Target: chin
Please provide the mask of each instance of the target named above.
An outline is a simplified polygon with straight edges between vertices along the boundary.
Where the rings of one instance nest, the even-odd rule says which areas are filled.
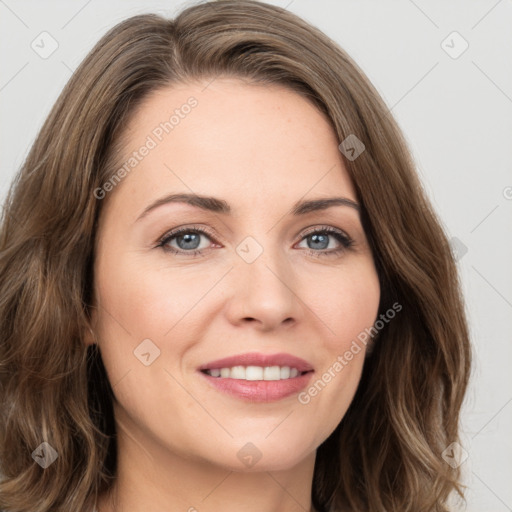
[[[238,442],[234,448],[228,447],[224,453],[234,450],[234,456],[228,459],[216,460],[211,460],[215,464],[221,466],[230,471],[241,473],[248,473],[272,471],[285,471],[293,468],[310,456],[315,454],[315,450],[305,450],[304,442],[288,444],[280,440],[275,440],[278,442],[271,442],[263,440],[259,443],[256,439],[254,442],[247,441],[242,443]]]

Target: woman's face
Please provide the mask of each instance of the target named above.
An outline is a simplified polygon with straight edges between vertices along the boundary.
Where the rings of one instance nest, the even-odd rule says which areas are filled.
[[[94,326],[106,370],[115,395],[115,416],[123,431],[153,456],[181,457],[238,471],[289,469],[315,451],[341,421],[359,384],[366,346],[353,340],[376,320],[380,293],[378,277],[356,206],[356,193],[343,163],[336,137],[325,117],[300,95],[277,86],[250,85],[238,80],[216,79],[211,84],[181,85],[154,93],[141,105],[127,127],[120,162],[128,164],[97,195],[105,194],[105,207],[101,214],[95,265],[95,301]],[[203,197],[186,202],[169,199],[178,194]],[[329,198],[344,198],[329,205],[309,202]]]

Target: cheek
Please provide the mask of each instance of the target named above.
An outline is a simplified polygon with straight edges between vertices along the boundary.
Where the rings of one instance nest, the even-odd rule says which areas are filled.
[[[204,307],[216,300],[212,293],[205,296],[218,280],[217,273],[198,271],[196,264],[170,269],[162,259],[155,268],[154,259],[149,267],[145,255],[135,255],[128,253],[116,254],[105,252],[98,261],[96,285],[97,295],[103,308],[99,313],[103,320],[100,330],[111,324],[114,329],[122,329],[125,337],[129,332],[133,343],[138,343],[146,338],[161,339],[175,328],[188,315],[198,315],[192,310]],[[372,325],[377,314],[380,292],[378,279],[372,260],[368,258],[353,259],[351,264],[334,272],[330,271],[326,275],[305,277],[298,288],[303,290],[299,292],[326,328],[324,341],[330,351],[344,351],[351,340],[367,327]]]
[[[328,327],[331,335],[326,339],[330,349],[338,352],[347,350],[353,340],[362,332],[373,325],[377,317],[380,298],[380,290],[379,279],[372,261],[364,261],[359,264],[355,265],[340,273],[338,278],[333,280],[333,284],[326,289],[326,293],[321,297],[322,301],[318,311],[322,313],[322,318]]]
[[[212,284],[199,279],[192,266],[175,271],[162,267],[148,267],[143,255],[139,256],[129,255],[112,258],[103,266],[99,266],[97,291],[100,302],[111,315],[103,315],[106,322],[110,323],[114,320],[128,332],[133,340],[148,338],[162,339],[184,317],[192,310]]]
[[[377,317],[380,298],[380,289],[378,277],[373,264],[369,262],[363,262],[358,266],[354,265],[346,272],[340,272],[338,277],[332,280],[332,285],[327,288],[317,309],[327,328],[323,343],[324,356],[320,367],[310,385],[299,397],[299,402],[307,408],[312,415],[323,418],[321,436],[328,436],[341,420],[349,406],[358,387],[365,358],[367,345],[370,340],[369,332]]]

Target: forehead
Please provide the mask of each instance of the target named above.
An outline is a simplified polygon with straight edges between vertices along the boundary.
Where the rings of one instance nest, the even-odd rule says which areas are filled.
[[[119,165],[126,164],[131,158],[133,166],[124,166],[129,170],[114,192],[113,202],[129,200],[131,206],[141,209],[144,204],[165,193],[183,192],[210,195],[225,198],[236,212],[248,207],[275,208],[294,203],[301,197],[331,195],[336,192],[356,201],[355,191],[338,149],[338,141],[327,118],[309,101],[297,93],[281,86],[247,83],[237,79],[218,78],[210,82],[180,84],[153,92],[137,108],[123,134]]]

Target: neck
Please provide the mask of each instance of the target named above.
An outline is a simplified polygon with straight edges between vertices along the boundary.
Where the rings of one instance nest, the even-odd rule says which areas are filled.
[[[243,472],[231,470],[204,460],[186,458],[164,449],[139,431],[135,434],[133,428],[118,422],[117,427],[117,447],[118,451],[117,478],[111,490],[98,498],[97,512],[141,512],[149,510],[172,512],[212,512],[220,510],[224,512],[297,512],[315,512],[311,502],[311,495],[315,456],[315,451],[292,468],[277,471],[262,467],[261,471],[250,470]]]

